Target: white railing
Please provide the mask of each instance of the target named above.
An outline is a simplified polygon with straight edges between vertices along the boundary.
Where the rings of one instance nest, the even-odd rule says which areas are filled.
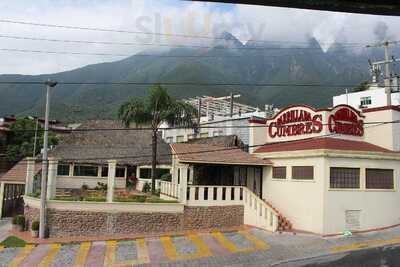
[[[253,226],[268,230],[273,232],[277,231],[278,227],[278,213],[274,210],[266,203],[256,195],[252,191],[245,187],[243,187],[243,194],[244,216],[244,224]]]
[[[177,199],[179,198],[180,187],[179,184],[171,183],[173,182],[164,181],[160,181],[160,191],[161,195],[165,195],[165,196]]]
[[[235,205],[241,205],[243,197],[243,190],[241,186],[202,186],[192,185],[188,186],[187,197],[187,205],[198,206],[212,206]]]

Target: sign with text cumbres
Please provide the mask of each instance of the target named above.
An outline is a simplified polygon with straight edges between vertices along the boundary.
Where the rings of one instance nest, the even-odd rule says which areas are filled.
[[[308,135],[338,134],[356,136],[363,136],[364,132],[363,124],[363,120],[360,114],[356,110],[349,106],[345,105],[340,105],[331,109],[316,109],[306,106],[292,106],[281,111],[272,119],[267,121],[268,127],[268,138],[283,138],[298,139],[294,137],[304,138]]]

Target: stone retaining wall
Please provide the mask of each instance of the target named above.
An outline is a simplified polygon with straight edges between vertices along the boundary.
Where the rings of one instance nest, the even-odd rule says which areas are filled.
[[[183,213],[164,213],[160,212],[148,213],[136,213],[118,212],[114,213],[81,211],[75,211],[48,209],[48,222],[50,237],[77,236],[89,236],[113,234],[129,234],[152,233],[175,232],[185,230],[194,230],[215,228],[241,226],[243,222],[244,211],[243,206],[211,206],[209,207],[185,207]],[[25,207],[25,215],[30,226],[32,221],[39,219],[39,209],[30,207]]]

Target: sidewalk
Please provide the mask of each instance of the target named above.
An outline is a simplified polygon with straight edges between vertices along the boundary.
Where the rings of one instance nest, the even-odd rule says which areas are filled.
[[[154,266],[171,266],[203,265],[220,267],[221,266],[271,266],[279,264],[289,264],[295,260],[316,257],[324,255],[339,255],[348,251],[385,245],[400,244],[400,227],[377,232],[356,235],[349,237],[337,237],[323,238],[315,235],[284,233],[271,233],[258,229],[249,227],[227,232],[194,232],[177,235],[171,235],[144,237],[125,240],[97,241],[65,244],[53,243],[49,244],[29,245],[24,248],[0,248],[0,266],[42,266],[131,266],[135,265]]]

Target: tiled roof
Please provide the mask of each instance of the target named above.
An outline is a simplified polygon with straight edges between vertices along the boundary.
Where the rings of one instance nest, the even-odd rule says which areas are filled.
[[[258,148],[254,153],[282,152],[286,151],[307,150],[326,149],[339,150],[354,151],[377,152],[395,152],[384,148],[367,142],[361,141],[348,140],[336,138],[328,137],[323,138],[312,138],[300,140],[267,144]]]
[[[120,122],[115,120],[95,120],[83,123],[76,129],[79,131],[73,131],[69,134],[63,137],[55,148],[49,152],[49,156],[57,158],[62,161],[85,163],[106,164],[108,159],[116,159],[119,164],[136,165],[147,164],[151,164],[152,145],[152,132],[148,130],[135,130],[123,129],[124,125]],[[170,148],[159,135],[158,137],[157,152],[158,155],[157,160],[158,164],[171,164],[171,152]],[[99,129],[97,130],[89,130],[91,129]]]
[[[180,162],[197,163],[219,164],[256,165],[262,166],[263,165],[273,165],[269,160],[265,160],[254,156],[236,147],[227,147],[211,145],[203,144],[191,144],[179,143],[177,144],[171,144],[173,151],[177,156]]]
[[[189,140],[185,143],[194,144],[203,144],[216,146],[231,147],[240,147],[240,148],[245,146],[243,142],[235,135],[228,135],[226,136],[221,136],[202,138],[198,138]]]
[[[27,165],[27,161],[23,159],[23,160],[20,161],[2,176],[0,177],[0,181],[3,182],[7,181],[8,182],[14,182],[25,183],[26,177]],[[41,163],[36,163],[35,166],[35,175],[39,173],[41,171],[42,165]]]

